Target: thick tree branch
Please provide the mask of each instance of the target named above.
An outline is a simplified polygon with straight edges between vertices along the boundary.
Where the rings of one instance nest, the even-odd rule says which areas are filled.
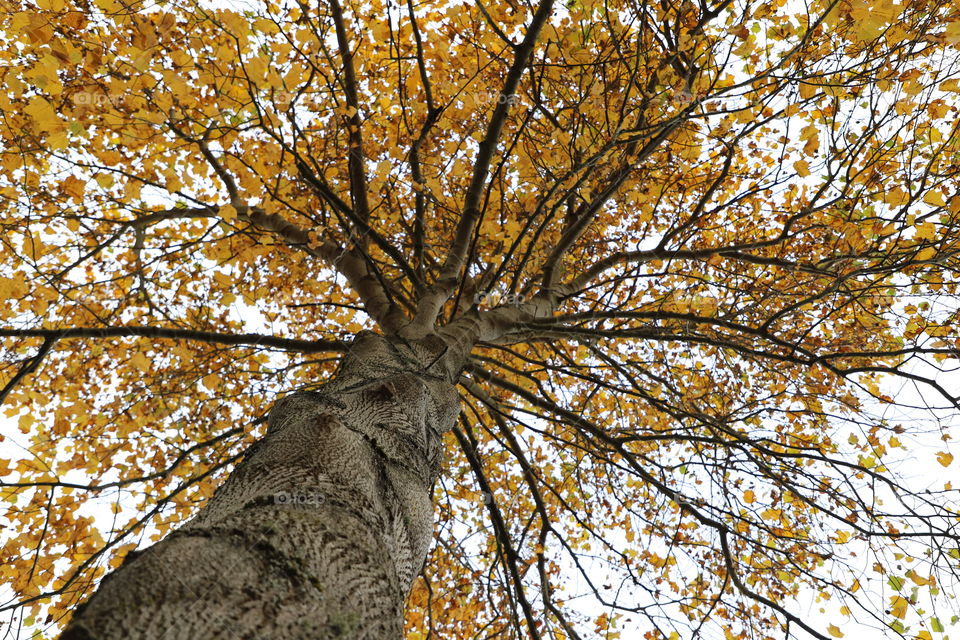
[[[44,481],[11,483],[0,481],[0,487],[11,488],[55,487],[97,493],[111,489],[120,488],[133,484],[142,483],[169,477],[180,466],[182,462],[195,452],[208,447],[236,435],[240,435],[245,431],[242,425],[225,431],[210,439],[196,443],[185,449],[164,469],[142,476],[98,484],[85,484],[62,481]],[[264,422],[266,418],[264,417],[250,422],[251,426]]]
[[[348,349],[346,344],[336,340],[305,340],[285,338],[252,333],[236,334],[227,334],[208,331],[142,326],[122,326],[120,327],[77,327],[57,329],[24,329],[0,328],[0,337],[24,338],[31,337],[40,337],[49,342],[77,338],[141,337],[196,341],[219,344],[270,348],[305,353],[330,352],[344,352]]]
[[[627,157],[611,175],[604,186],[592,199],[572,224],[564,231],[559,241],[548,257],[543,268],[542,288],[546,291],[555,290],[559,278],[562,274],[562,259],[573,245],[581,236],[603,207],[616,193],[631,174],[632,170],[651,155],[685,120],[678,116],[651,138],[638,150],[635,143],[630,143],[625,151]]]
[[[257,207],[239,207],[240,217],[251,222],[259,228],[277,233],[290,244],[322,259],[342,274],[361,299],[368,314],[378,322],[386,332],[394,332],[406,323],[405,316],[390,296],[379,273],[371,271],[371,265],[364,255],[358,253],[356,249],[350,250],[342,248],[333,240],[328,237],[314,238],[306,231],[277,214],[269,214]]]
[[[484,473],[477,449],[478,445],[470,430],[468,424],[463,432],[458,427],[453,430],[459,444],[466,457],[482,491],[491,497],[487,504],[487,508],[496,533],[497,540],[502,550],[503,561],[510,574],[514,586],[514,590],[524,615],[531,638],[539,639],[540,637],[533,611],[525,594],[523,578],[518,568],[522,561],[512,543],[509,529],[495,500],[491,489]]]
[[[358,92],[358,86],[349,39],[346,29],[343,12],[339,0],[328,0],[333,19],[343,71],[343,79],[342,84],[349,112],[346,116],[349,143],[348,162],[351,190],[352,209],[361,224],[368,225],[370,217],[370,212],[367,189],[367,180],[361,128],[362,122]],[[358,246],[365,247],[368,237],[360,230]]]
[[[58,340],[57,336],[49,336],[44,336],[44,340],[42,344],[35,355],[27,360],[19,369],[15,375],[10,379],[0,392],[0,404],[1,406],[12,390],[27,376],[37,370],[44,357],[49,353]]]
[[[509,97],[515,95],[524,71],[534,50],[538,38],[552,11],[554,0],[542,0],[516,52],[500,94],[503,99],[497,101],[475,159],[470,183],[464,199],[463,208],[450,249],[443,263],[437,281],[420,300],[415,321],[417,328],[426,329],[434,325],[444,302],[452,296],[459,282],[460,273],[464,266],[475,227],[479,224],[482,213],[480,206],[490,167],[513,100]]]

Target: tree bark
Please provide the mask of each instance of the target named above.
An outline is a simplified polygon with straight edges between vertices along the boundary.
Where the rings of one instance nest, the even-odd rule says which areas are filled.
[[[433,535],[432,487],[440,471],[442,434],[453,427],[460,408],[454,382],[464,362],[437,337],[395,341],[367,332],[358,336],[333,379],[316,391],[296,393],[279,401],[270,412],[266,436],[255,444],[206,506],[191,521],[105,577],[95,594],[76,613],[60,640],[160,639],[164,640],[249,639],[349,639],[398,640],[402,635],[405,598],[424,561]]]

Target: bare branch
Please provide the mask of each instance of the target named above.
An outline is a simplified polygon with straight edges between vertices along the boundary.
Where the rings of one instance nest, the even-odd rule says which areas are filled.
[[[1,406],[12,390],[27,376],[35,371],[39,366],[43,359],[50,351],[59,339],[55,336],[44,336],[44,340],[42,344],[35,355],[27,360],[7,383],[0,392],[0,404]]]

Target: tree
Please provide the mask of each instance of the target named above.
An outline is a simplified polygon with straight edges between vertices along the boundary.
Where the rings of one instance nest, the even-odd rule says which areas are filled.
[[[31,0],[4,12],[2,118],[2,401],[25,446],[0,462],[6,521],[0,574],[16,595],[4,608],[67,638],[398,638],[615,638],[620,628],[646,638],[840,637],[852,619],[895,636],[939,637],[949,623],[958,561],[956,492],[918,472],[952,462],[947,426],[959,402],[942,376],[958,359],[959,7],[948,1],[656,2],[613,0],[362,3],[133,3],[126,0]],[[892,390],[897,379],[921,389],[926,418],[898,412],[915,400]],[[838,617],[806,615],[796,598],[818,602]],[[921,447],[924,434],[943,437],[938,452]]]

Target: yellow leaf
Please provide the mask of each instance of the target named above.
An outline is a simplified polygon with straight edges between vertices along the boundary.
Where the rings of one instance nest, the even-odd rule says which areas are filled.
[[[232,204],[228,204],[220,207],[219,212],[223,220],[229,223],[234,222],[237,218],[238,213],[236,208]]]
[[[844,637],[844,635],[836,625],[830,624],[827,629],[829,634],[833,637],[840,638]]]
[[[125,8],[123,5],[115,0],[93,0],[96,6],[107,14],[114,14],[124,10]]]
[[[809,140],[814,138],[818,138],[819,131],[815,124],[807,124],[801,131],[800,136],[800,140],[803,141]]]
[[[694,297],[692,308],[693,311],[702,316],[711,316],[715,315],[718,309],[718,303],[717,299],[711,296],[706,296],[698,295]]]
[[[253,24],[254,29],[263,33],[272,35],[278,33],[279,29],[275,22],[264,18],[258,18]]]
[[[851,16],[855,22],[855,29],[858,37],[862,40],[872,40],[882,33],[893,20],[899,15],[900,9],[889,0],[872,0],[868,1],[860,0],[855,0],[852,7]]]
[[[43,131],[52,131],[60,127],[61,123],[53,107],[47,100],[40,96],[33,96],[24,110],[36,123],[39,129]]]
[[[84,195],[86,182],[72,175],[68,177],[61,183],[61,187],[66,194],[76,199],[80,199]]]
[[[949,114],[951,109],[950,106],[941,100],[936,100],[927,105],[927,111],[932,119],[940,119],[945,117]],[[942,136],[938,128],[932,128],[929,133],[931,140],[935,142],[942,139]]]
[[[913,113],[919,107],[916,103],[910,100],[903,99],[897,101],[895,105],[895,110],[898,115],[908,115]]]
[[[944,31],[944,36],[947,42],[954,45],[960,44],[960,21],[948,22]]]
[[[751,490],[746,490],[743,495],[744,501],[749,504],[755,503],[755,493]]]
[[[906,613],[908,602],[904,597],[896,595],[898,596],[891,596],[890,600],[891,604],[891,608],[890,612],[895,618],[902,619],[906,618]]]
[[[937,88],[942,91],[953,92],[960,92],[960,82],[956,79],[952,79],[942,82]]]
[[[47,139],[47,146],[53,150],[60,150],[65,148],[68,146],[69,142],[66,131],[62,130],[51,134]]]
[[[807,161],[803,160],[798,160],[792,165],[797,172],[800,177],[805,177],[810,175],[809,165]]]
[[[909,570],[906,575],[916,584],[921,586],[934,583],[935,581],[930,578],[925,578],[921,576],[914,571],[913,570]]]
[[[953,454],[946,452],[938,452],[936,455],[938,461],[942,466],[947,467],[951,464],[954,458]]]
[[[126,559],[127,554],[136,548],[137,544],[135,543],[128,543],[115,549],[112,557],[109,562],[110,567],[115,569],[122,565],[122,564]]]
[[[19,418],[18,425],[20,430],[25,433],[30,429],[35,420],[34,416],[31,414],[25,414]]]
[[[736,48],[732,50],[732,53],[740,58],[748,56],[754,50],[756,43],[756,38],[752,35],[750,35]]]
[[[944,206],[946,203],[943,195],[940,191],[932,190],[926,193],[923,198],[923,202],[930,205],[935,206]]]
[[[130,364],[138,369],[142,371],[147,371],[150,369],[151,363],[149,359],[141,352],[136,352],[130,359]]]
[[[220,388],[221,378],[218,374],[209,374],[202,379],[202,383],[208,390],[212,391],[216,391]]]
[[[920,240],[934,241],[936,237],[936,228],[934,224],[928,221],[916,226],[914,237],[915,239]]]
[[[910,195],[899,186],[894,186],[885,190],[882,196],[882,201],[894,207],[902,205],[909,201]]]

